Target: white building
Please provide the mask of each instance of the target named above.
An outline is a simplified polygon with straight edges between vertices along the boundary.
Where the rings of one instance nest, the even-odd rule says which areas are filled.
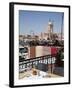
[[[39,34],[39,39],[43,40],[44,38],[45,40],[50,39],[51,40],[52,39],[53,31],[53,24],[50,20],[48,23],[47,31],[43,33],[41,32],[40,36]]]

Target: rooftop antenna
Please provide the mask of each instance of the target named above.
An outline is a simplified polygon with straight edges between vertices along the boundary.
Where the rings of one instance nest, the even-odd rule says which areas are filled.
[[[62,18],[61,29],[61,39],[62,41],[63,31],[63,22],[64,16],[62,12]]]

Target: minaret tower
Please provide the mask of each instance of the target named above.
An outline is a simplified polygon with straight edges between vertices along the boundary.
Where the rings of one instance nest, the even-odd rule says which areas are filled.
[[[51,39],[52,39],[53,31],[53,21],[52,23],[49,19],[48,26],[48,38]]]

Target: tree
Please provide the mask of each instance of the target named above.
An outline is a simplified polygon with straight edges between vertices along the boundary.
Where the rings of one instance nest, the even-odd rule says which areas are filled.
[[[62,63],[62,59],[64,59],[64,48],[61,48],[57,53],[56,58],[56,62],[57,66],[64,66]]]

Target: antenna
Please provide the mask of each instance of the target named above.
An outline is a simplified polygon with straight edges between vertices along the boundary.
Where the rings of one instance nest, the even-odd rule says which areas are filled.
[[[62,18],[61,29],[61,39],[62,41],[63,29],[63,22],[64,16],[62,12]]]

